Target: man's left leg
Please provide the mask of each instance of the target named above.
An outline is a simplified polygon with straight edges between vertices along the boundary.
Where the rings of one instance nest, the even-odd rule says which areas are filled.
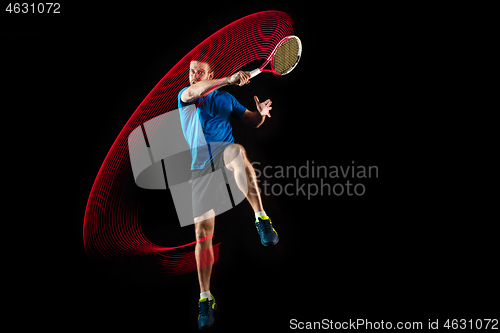
[[[224,149],[224,162],[227,168],[234,173],[235,180],[238,187],[245,195],[252,207],[254,211],[256,219],[255,224],[261,238],[261,242],[264,246],[275,245],[280,240],[272,225],[271,219],[266,214],[264,210],[260,193],[258,186],[256,174],[254,169],[247,157],[245,149],[241,145],[233,144]]]

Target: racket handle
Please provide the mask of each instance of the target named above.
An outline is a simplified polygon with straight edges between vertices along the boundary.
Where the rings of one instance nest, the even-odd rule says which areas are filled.
[[[250,73],[251,77],[249,78],[252,78],[256,76],[262,72],[259,68],[256,69],[251,71]]]

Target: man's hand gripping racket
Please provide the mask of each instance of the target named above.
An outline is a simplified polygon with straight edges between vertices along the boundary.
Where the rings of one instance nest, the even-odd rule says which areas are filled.
[[[296,36],[287,36],[278,43],[266,61],[258,68],[249,72],[240,71],[229,77],[229,83],[242,86],[248,83],[249,79],[254,77],[263,72],[270,72],[279,76],[285,75],[291,72],[296,66],[300,60],[302,49],[302,45],[300,39]],[[265,68],[270,62],[270,69],[265,69]]]
[[[242,86],[248,83],[250,78],[252,78],[263,72],[270,72],[279,76],[285,75],[291,72],[297,65],[301,57],[302,47],[300,39],[296,36],[287,36],[280,41],[266,61],[258,68],[250,72],[239,71],[230,77],[230,83]],[[254,98],[258,111],[261,115],[271,117],[269,111],[272,109],[271,104],[272,103],[269,99],[261,103],[255,95]],[[270,63],[271,69],[264,69]]]

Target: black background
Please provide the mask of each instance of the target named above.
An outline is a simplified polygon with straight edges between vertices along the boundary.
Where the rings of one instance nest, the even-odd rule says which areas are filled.
[[[243,88],[226,88],[244,105],[254,110],[253,95],[273,99],[272,117],[256,130],[234,122],[234,136],[247,150],[250,159],[266,165],[305,165],[306,161],[321,165],[378,165],[379,178],[362,181],[367,190],[364,196],[264,197],[264,204],[281,238],[276,247],[262,248],[254,228],[251,206],[246,202],[216,218],[216,240],[221,242],[219,263],[215,264],[211,288],[220,306],[213,331],[238,331],[242,328],[287,331],[290,319],[316,321],[326,318],[338,321],[360,318],[389,321],[420,320],[426,324],[428,319],[489,317],[493,309],[489,304],[493,283],[493,236],[486,221],[473,222],[447,198],[447,181],[436,169],[448,166],[433,148],[440,119],[428,106],[436,93],[434,83],[442,74],[439,64],[448,45],[439,37],[450,32],[443,15],[430,8],[343,7],[293,3],[233,4],[208,3],[179,10],[177,6],[141,3],[115,5],[62,3],[60,15],[14,14],[2,13],[2,58],[4,89],[4,126],[12,129],[4,133],[6,171],[18,177],[7,179],[17,222],[8,223],[7,256],[14,288],[19,291],[13,309],[39,317],[43,325],[97,328],[178,331],[196,331],[198,288],[196,272],[176,277],[164,277],[150,257],[131,257],[113,261],[87,256],[83,248],[82,229],[86,203],[96,174],[114,140],[138,105],[168,70],[189,51],[218,29],[248,14],[276,8],[290,14],[303,44],[303,57],[294,72],[279,79],[264,73]],[[142,191],[141,196],[149,210],[142,212],[144,233],[155,243],[169,245],[167,217],[174,213],[168,191]],[[188,240],[190,230],[176,231]]]

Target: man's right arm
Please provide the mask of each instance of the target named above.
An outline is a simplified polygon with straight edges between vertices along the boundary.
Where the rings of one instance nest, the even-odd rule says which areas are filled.
[[[201,81],[191,86],[187,89],[183,91],[181,95],[181,99],[183,103],[190,103],[194,100],[200,97],[205,96],[217,89],[226,85],[227,78],[221,78],[223,79],[207,80]]]
[[[181,97],[181,101],[184,103],[190,103],[197,98],[205,96],[217,89],[229,85],[237,85],[241,86],[245,84],[249,83],[250,72],[240,71],[230,76],[225,78],[210,80],[206,80],[198,82],[182,92]]]

